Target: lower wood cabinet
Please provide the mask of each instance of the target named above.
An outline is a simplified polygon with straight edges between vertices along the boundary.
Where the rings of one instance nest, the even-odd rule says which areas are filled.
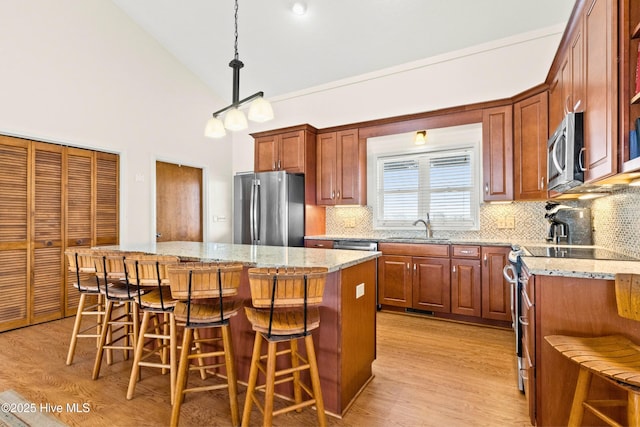
[[[378,304],[400,307],[442,312],[450,312],[450,274],[449,245],[386,243],[380,242],[377,248],[384,253],[378,260]]]
[[[476,317],[481,317],[481,267],[480,260],[470,259],[452,259],[451,290],[451,313]]]
[[[510,248],[506,246],[449,245],[392,243],[379,242],[378,248],[383,254],[378,260],[378,303],[382,305],[466,316],[481,319],[487,319],[488,323],[495,321],[511,323],[510,288],[502,274]]]
[[[504,266],[508,264],[508,255],[511,249],[510,247],[502,246],[483,246],[481,249],[482,265],[482,289],[481,293],[482,297],[482,318],[508,322],[512,322],[511,313],[511,291],[509,282],[507,282],[503,275]]]
[[[309,240],[305,240],[304,245],[307,248],[313,248],[332,249],[334,241],[332,240],[325,240],[311,239],[307,239]]]

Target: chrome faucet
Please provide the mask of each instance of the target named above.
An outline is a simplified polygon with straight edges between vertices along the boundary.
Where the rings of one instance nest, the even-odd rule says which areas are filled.
[[[426,221],[421,219],[416,220],[413,224],[413,226],[415,226],[420,223],[424,224],[426,228],[426,237],[429,238],[433,238],[433,232],[431,227],[431,223],[429,215],[429,213],[427,213],[427,217]]]

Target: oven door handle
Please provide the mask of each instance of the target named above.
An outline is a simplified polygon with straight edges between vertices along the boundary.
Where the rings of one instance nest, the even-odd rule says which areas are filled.
[[[517,315],[515,312],[515,297],[517,294],[517,281],[518,283],[517,274],[515,267],[511,264],[507,264],[503,269],[503,275],[505,279],[509,282],[510,286],[510,307],[512,322],[512,327],[515,331],[517,327]]]

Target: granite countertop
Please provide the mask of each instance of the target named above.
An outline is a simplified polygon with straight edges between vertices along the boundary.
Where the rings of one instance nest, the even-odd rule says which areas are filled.
[[[588,278],[614,280],[617,273],[623,273],[640,274],[640,260],[636,261],[602,260],[567,258],[558,258],[536,257],[525,256],[521,259],[529,272],[534,275],[561,276],[565,277]]]
[[[139,251],[153,254],[178,256],[182,261],[236,261],[252,267],[280,267],[284,266],[307,267],[326,267],[331,272],[346,268],[378,257],[382,253],[371,251],[336,250],[295,247],[262,246],[219,243],[185,242],[161,242],[141,245],[124,245],[100,246],[101,249],[132,251]]]
[[[529,272],[534,275],[541,275],[599,279],[614,280],[616,273],[631,273],[640,274],[640,260],[605,260],[570,258],[558,258],[539,256],[530,256],[524,255],[522,259]],[[522,247],[544,247],[555,246],[543,241],[525,241],[521,240],[507,241],[499,241],[487,239],[427,239],[404,237],[372,236],[363,237],[359,236],[310,236],[305,238],[311,240],[354,240],[384,242],[445,244],[477,245],[488,246],[507,246],[518,245]],[[597,248],[595,245],[589,248]]]
[[[433,238],[408,237],[400,236],[363,236],[341,235],[322,235],[318,236],[305,236],[305,240],[361,241],[370,242],[410,243],[431,244],[445,244],[468,245],[501,246],[511,246],[513,242],[503,240],[481,239],[465,239]]]

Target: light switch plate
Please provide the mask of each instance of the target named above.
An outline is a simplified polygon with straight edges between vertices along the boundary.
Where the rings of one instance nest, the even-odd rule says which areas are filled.
[[[364,296],[365,290],[365,284],[363,283],[361,283],[356,286],[356,299],[360,298],[360,297]]]

